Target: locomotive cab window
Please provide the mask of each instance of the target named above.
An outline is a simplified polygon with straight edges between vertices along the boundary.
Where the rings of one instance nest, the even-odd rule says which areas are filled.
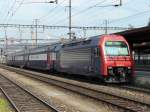
[[[112,56],[129,56],[129,51],[128,47],[126,43],[122,41],[107,41],[105,44],[105,55]]]
[[[99,57],[100,55],[100,49],[99,48],[95,48],[94,51],[94,55],[95,57]]]

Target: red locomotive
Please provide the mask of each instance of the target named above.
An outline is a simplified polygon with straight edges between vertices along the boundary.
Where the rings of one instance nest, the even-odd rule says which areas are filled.
[[[129,45],[125,39],[124,38],[124,37],[116,35],[107,35],[100,38],[100,40],[99,45],[102,52],[101,51],[102,63],[103,66],[101,68],[102,73],[105,80],[105,81],[110,82],[118,81],[125,82],[132,80],[133,76],[133,62]]]

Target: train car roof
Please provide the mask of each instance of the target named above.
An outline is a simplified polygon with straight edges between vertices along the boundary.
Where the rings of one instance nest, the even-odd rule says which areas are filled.
[[[13,53],[7,55],[13,55],[11,56],[16,55],[20,55],[25,52],[27,53],[27,50],[29,54],[30,53],[43,52],[47,51],[48,46],[50,50],[53,51],[59,51],[61,49],[66,49],[70,48],[68,49],[75,48],[86,47],[97,46],[99,42],[99,39],[103,36],[101,35],[96,35],[98,36],[94,36],[87,38],[81,38],[65,42],[64,43],[60,42],[51,43],[50,45],[39,46],[39,47],[27,49]]]
[[[86,47],[97,46],[99,42],[99,37],[101,36],[95,36],[85,39],[79,39],[71,41],[67,43],[62,44],[62,48],[67,49],[73,48]]]

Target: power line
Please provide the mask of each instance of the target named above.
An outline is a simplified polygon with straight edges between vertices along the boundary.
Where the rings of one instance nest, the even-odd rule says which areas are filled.
[[[143,11],[129,16],[117,19],[111,21],[108,23],[113,23],[118,22],[122,20],[123,20],[133,17],[141,15],[148,13],[150,13],[150,10],[145,10],[147,11]]]
[[[45,2],[47,1],[43,2],[25,2],[22,4],[41,4],[44,3],[42,4],[49,3],[55,3],[56,2],[57,5],[57,0],[55,1],[53,1]]]
[[[100,2],[99,2],[96,4],[85,9],[76,13],[71,16],[72,17],[73,17],[80,14],[85,12],[95,7],[97,7],[97,5],[99,5],[107,1],[108,0],[104,0]],[[122,5],[122,0],[120,0],[120,3],[115,5],[111,5],[99,6],[100,7],[106,7],[113,6],[117,7]],[[58,24],[59,23],[67,20],[69,18],[64,18],[66,19],[63,19],[53,24]]]
[[[12,16],[7,20],[7,24],[11,19],[16,13],[22,5],[24,1],[25,0],[22,0],[19,5],[13,13],[12,11]]]
[[[18,41],[22,40],[23,41],[29,41],[32,40],[30,41],[35,40],[37,39],[28,39],[24,38],[20,39],[16,38],[11,38],[7,40],[13,40]],[[50,40],[59,40],[57,39],[45,39],[41,38],[36,40],[41,40],[45,41]],[[0,42],[4,42],[5,40],[5,38],[0,38]]]
[[[40,25],[28,25],[14,24],[0,24],[0,27],[9,28],[7,27],[12,28],[34,28],[38,27],[36,28],[47,29],[67,29],[70,27],[68,26],[54,26]],[[72,26],[73,29],[80,29],[84,30],[82,29],[91,30],[105,30],[105,27],[100,27],[92,26],[88,27],[84,26]],[[109,27],[106,29],[111,30],[129,30],[129,28],[125,27]]]
[[[36,45],[37,45],[38,33],[37,24],[38,26],[39,19],[35,19],[35,23],[36,27],[35,33]]]
[[[43,20],[43,19],[48,17],[49,15],[50,17],[51,12],[55,10],[58,6],[57,4],[53,9],[49,10],[48,14],[45,15],[39,18],[39,20]],[[66,1],[67,0],[63,0],[59,5],[60,5]]]
[[[6,15],[3,16],[3,22],[5,22],[5,21],[10,14],[12,10],[11,10],[16,0],[12,3],[12,5],[10,4],[11,5],[10,8],[8,10],[6,9],[6,11],[5,10],[3,12],[7,12],[7,13],[5,13]],[[7,5],[7,4],[4,4],[4,6],[8,6],[9,7],[9,4]],[[8,2],[9,3],[9,2]]]
[[[132,15],[131,15],[117,19],[110,21],[109,24],[122,21],[123,20],[131,18],[137,16],[145,14],[150,12],[150,10],[144,10],[146,11],[139,12]],[[123,5],[129,4],[127,3],[132,2],[130,1],[126,3]],[[101,24],[99,25],[101,26],[105,24],[103,23]]]
[[[71,17],[73,17],[85,12],[97,6],[98,5],[99,5],[107,1],[108,0],[104,0],[100,2],[98,2],[98,3],[87,8],[72,15]],[[67,18],[63,19],[62,19],[55,23],[53,24],[57,24],[65,21],[69,19]],[[116,5],[111,5],[114,6]],[[109,5],[108,4],[108,6],[109,6]]]
[[[71,17],[73,17],[79,14],[89,10],[95,7],[95,6],[105,2],[107,0],[102,0],[104,1],[98,2],[98,3],[87,8],[72,15]],[[53,24],[59,24],[57,23],[63,22],[67,20],[68,20],[67,16],[65,19],[62,19],[55,23]]]
[[[93,15],[90,17],[91,16],[87,17],[88,19],[89,20],[93,21],[100,20],[99,16],[97,15],[100,15],[100,18],[103,13],[96,11],[94,12],[97,12],[93,14],[92,12]],[[124,6],[128,4],[130,4],[130,2],[133,2],[131,0],[126,3],[122,3],[124,4],[120,3],[121,4]],[[113,5],[105,5],[103,6],[97,6],[101,8],[103,7],[112,6],[115,6]],[[103,24],[100,24],[101,27],[104,23],[101,23]],[[110,10],[114,9],[112,8],[110,9],[108,10]],[[99,13],[101,14],[96,14]],[[94,19],[92,19],[93,17]],[[91,22],[87,22],[89,23]],[[120,0],[120,2],[121,2],[121,1]],[[118,5],[119,5],[119,4],[118,3]],[[121,6],[121,5],[120,4],[120,6]],[[124,8],[124,7],[123,6],[123,8]],[[128,9],[129,9],[129,8],[128,7]],[[96,17],[97,18],[95,18],[95,17]],[[78,19],[78,21],[79,21],[79,20]]]
[[[100,21],[102,17],[103,14],[106,14],[98,11],[93,12],[95,13],[89,13],[92,14],[85,17],[88,18],[89,22],[88,20],[88,24],[92,22],[95,22],[96,20]],[[112,7],[108,10],[112,10],[113,8]],[[78,20],[75,22],[81,21],[81,20],[82,19]],[[104,20],[103,18],[102,22]],[[100,19],[99,17],[100,15]],[[100,11],[101,11],[101,10],[100,9]],[[96,17],[96,18],[95,19],[95,17]]]
[[[104,0],[98,3],[83,10],[76,13],[77,14],[75,14],[71,16],[73,17],[80,14],[85,12],[89,10],[90,9],[94,8],[95,7],[100,7],[101,8],[113,6],[111,7],[118,7],[124,5],[125,5],[130,2],[132,1],[126,2],[128,3],[123,4],[122,0],[119,0],[121,1],[117,4],[111,4],[99,6],[98,5],[103,3],[107,1],[108,0]],[[65,18],[67,19],[63,19],[53,24],[57,24],[65,21],[69,18]]]
[[[8,13],[5,18],[6,19],[3,19],[7,21],[7,17],[9,19],[11,12],[12,10],[13,12],[13,9],[16,3],[16,0],[14,0],[13,4],[12,5],[8,11]]]
[[[56,13],[54,13],[55,11],[53,12],[53,14],[51,14],[52,17],[53,17],[53,15],[56,16],[55,18],[52,18],[53,20],[55,20],[55,18],[57,19],[57,18],[62,17],[60,15],[57,14],[57,16]],[[45,22],[51,19],[48,19],[46,20],[41,23]],[[85,1],[88,2],[88,3],[91,2],[91,0]],[[62,4],[65,0],[59,4]],[[50,14],[50,13],[49,13]],[[63,15],[64,15],[64,14]],[[49,15],[50,16],[50,15]],[[47,17],[48,17],[48,16]]]

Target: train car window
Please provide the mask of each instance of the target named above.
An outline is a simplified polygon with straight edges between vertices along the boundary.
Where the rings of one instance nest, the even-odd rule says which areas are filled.
[[[80,45],[80,42],[74,42],[76,43],[71,43],[63,45],[62,46],[63,48],[68,47]]]
[[[105,44],[105,54],[111,56],[128,56],[129,54],[129,52],[128,47],[126,43],[122,41],[107,41]]]
[[[92,43],[91,42],[91,40],[86,40],[88,41],[83,41],[82,45],[83,43],[83,45],[88,44]]]
[[[62,48],[66,47],[64,46],[66,45],[62,45]]]
[[[76,46],[80,44],[80,42],[75,42],[77,43],[72,43],[71,46]]]
[[[99,57],[100,55],[100,49],[99,48],[95,48],[94,51],[94,55],[95,57]]]

